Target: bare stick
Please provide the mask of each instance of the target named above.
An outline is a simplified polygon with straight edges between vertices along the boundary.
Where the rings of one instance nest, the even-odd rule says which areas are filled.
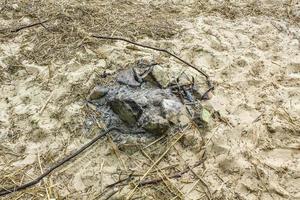
[[[49,22],[50,20],[48,19],[46,20],[45,20],[34,23],[28,25],[24,25],[10,31],[11,33],[15,33],[21,31],[21,30],[29,28],[40,25],[44,27],[43,23]],[[1,30],[0,31],[1,32],[5,31],[8,29],[3,29]]]

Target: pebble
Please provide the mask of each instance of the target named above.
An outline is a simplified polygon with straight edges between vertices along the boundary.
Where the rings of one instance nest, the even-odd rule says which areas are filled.
[[[99,99],[103,97],[107,94],[109,90],[107,88],[100,86],[96,86],[91,92],[88,98],[90,100],[94,100]]]
[[[133,69],[130,69],[120,72],[117,78],[117,81],[121,84],[127,85],[133,87],[138,87],[142,84],[136,80],[134,74]]]

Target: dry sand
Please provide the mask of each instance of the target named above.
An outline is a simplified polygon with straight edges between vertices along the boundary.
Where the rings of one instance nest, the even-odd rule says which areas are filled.
[[[98,13],[92,6],[98,4],[113,12],[104,17],[108,24],[96,24],[104,22],[95,20],[94,27],[84,27],[80,30],[83,36],[74,39],[62,38],[41,26],[35,26],[12,34],[2,30],[0,41],[0,187],[23,183],[31,180],[52,164],[91,139],[98,132],[101,125],[94,124],[92,131],[84,129],[86,116],[98,115],[85,105],[84,100],[91,89],[98,83],[105,84],[106,79],[98,79],[105,71],[113,78],[118,70],[127,67],[129,63],[141,58],[151,58],[172,64],[176,61],[154,51],[137,48],[123,42],[106,42],[89,39],[87,34],[99,29],[97,33],[110,34],[127,37],[139,42],[168,49],[195,65],[204,69],[210,76],[216,87],[213,98],[203,103],[215,114],[209,129],[200,133],[192,129],[185,132],[186,136],[173,147],[158,166],[160,169],[174,164],[171,170],[152,174],[152,178],[179,171],[201,159],[205,150],[207,157],[204,164],[178,179],[167,180],[163,183],[137,189],[134,196],[144,199],[300,199],[300,6],[297,0],[283,1],[276,0],[254,1],[205,1],[201,3],[192,0],[117,2],[95,0],[86,2],[68,1],[58,1],[59,12],[74,19],[67,23],[68,31],[59,34],[72,35],[72,25],[80,25],[79,7],[90,8],[85,16],[90,20]],[[35,187],[5,197],[2,199],[105,199],[101,194],[106,185],[113,183],[130,171],[142,176],[152,164],[141,152],[131,155],[108,139],[104,139],[75,160],[60,168]],[[0,29],[14,29],[22,25],[36,22],[37,16],[41,19],[47,14],[47,9],[36,13],[39,3],[6,1],[2,0],[0,6]],[[109,199],[125,199],[134,186],[126,187]],[[156,161],[166,148],[161,149],[158,142],[157,149],[145,150]],[[123,22],[117,11],[118,7],[124,13],[131,13],[123,18],[124,22],[111,25],[109,16]],[[55,20],[44,25],[53,28],[63,21]],[[43,1],[43,6],[56,1]],[[174,138],[170,138],[166,143],[170,145]],[[72,45],[65,48],[63,41]],[[56,50],[64,53],[54,54]],[[131,183],[137,183],[138,177]],[[142,8],[150,12],[145,13]]]

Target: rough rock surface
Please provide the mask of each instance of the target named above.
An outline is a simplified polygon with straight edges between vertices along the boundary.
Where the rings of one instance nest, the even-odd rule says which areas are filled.
[[[118,114],[121,119],[129,125],[134,125],[139,119],[142,113],[143,112],[141,107],[135,101],[128,99],[122,99],[124,100],[119,99],[115,99],[109,102],[109,103],[113,111]]]
[[[166,133],[170,126],[168,120],[159,115],[151,115],[151,113],[145,116],[144,117],[142,123],[142,128],[151,133],[156,134],[162,134]]]
[[[148,132],[153,133],[162,134],[166,132],[170,128],[170,123],[177,124],[179,115],[182,111],[183,106],[179,99],[168,89],[146,88],[147,89],[137,88],[133,88],[122,86],[111,90],[110,91],[107,96],[107,100],[108,104],[114,113],[118,115],[121,120],[131,127],[137,127],[142,128]]]
[[[121,84],[127,85],[129,86],[136,87],[140,86],[140,82],[138,82],[135,78],[133,69],[127,69],[129,70],[121,71],[119,74],[117,78],[117,81]]]
[[[88,98],[90,100],[94,100],[99,99],[106,95],[107,94],[109,90],[107,88],[99,86],[96,86],[91,92]]]

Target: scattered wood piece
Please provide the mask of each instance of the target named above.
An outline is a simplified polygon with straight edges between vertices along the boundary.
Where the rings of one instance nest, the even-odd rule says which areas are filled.
[[[146,149],[151,146],[163,139],[166,138],[166,135],[162,135],[162,136],[155,140],[146,146],[142,148],[145,149]]]
[[[157,169],[160,174],[163,174],[159,176],[161,177],[164,182],[164,180],[168,180],[168,181],[172,186],[172,187],[176,189],[181,196],[181,197],[185,195],[172,183],[167,175],[161,170],[158,170],[160,169],[156,166]],[[141,150],[141,152],[147,159],[151,161],[152,164],[154,162],[150,156],[143,150]],[[170,189],[167,183],[165,183],[165,184],[170,192],[175,194],[178,198],[178,196],[175,191],[174,193],[171,188]]]
[[[177,142],[181,139],[184,134],[183,132],[167,149],[151,166],[140,180],[140,183],[135,186],[129,193],[126,199],[127,200],[128,200],[132,197],[136,190],[139,186],[141,182],[142,181],[143,181],[150,172],[164,157]]]
[[[205,160],[202,160],[195,163],[195,164],[190,167],[191,166],[186,167],[184,170],[169,176],[167,177],[170,179],[175,178],[179,178],[183,176],[181,175],[183,175],[190,171],[191,167],[192,169],[197,167],[201,165]],[[164,180],[161,178],[156,178],[158,179],[145,180],[139,183],[139,187],[151,184],[156,184]]]

